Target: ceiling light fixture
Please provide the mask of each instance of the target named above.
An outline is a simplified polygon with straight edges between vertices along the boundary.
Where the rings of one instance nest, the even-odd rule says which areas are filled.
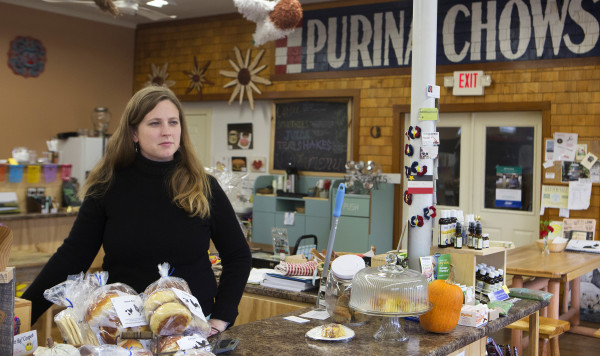
[[[162,8],[162,6],[170,4],[168,3],[170,2],[163,0],[154,0],[146,2],[146,5],[152,6],[160,8]]]

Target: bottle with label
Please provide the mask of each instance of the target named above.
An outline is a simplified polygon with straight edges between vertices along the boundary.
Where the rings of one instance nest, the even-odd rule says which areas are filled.
[[[484,233],[483,235],[482,233],[483,241],[483,248],[489,248],[490,246],[490,242],[489,235],[488,233]]]
[[[450,221],[448,218],[448,211],[446,210],[442,210],[441,213],[441,217],[438,222],[439,228],[438,243],[438,247],[441,248],[446,248],[447,246],[448,235],[450,226]]]
[[[457,210],[453,209],[449,211],[450,215],[449,214],[450,224],[450,229],[449,233],[448,246],[453,246],[454,244],[455,235],[457,219]]]
[[[482,292],[484,287],[484,282],[487,278],[487,271],[484,269],[480,269],[480,277],[476,282],[476,292]]]
[[[456,224],[454,240],[454,248],[458,249],[462,249],[462,242],[463,244],[462,235],[462,227],[461,222],[457,221]]]
[[[475,235],[475,222],[473,221],[469,221],[469,225],[467,239],[468,239],[467,246],[470,248],[474,248],[473,243],[473,239]]]
[[[482,226],[479,220],[476,222],[475,231],[475,236],[476,244],[474,241],[474,246],[476,250],[481,250],[484,248],[483,247]]]
[[[501,290],[504,284],[504,278],[503,271],[502,269],[498,269],[499,276],[498,277],[498,284],[497,289],[500,290]]]

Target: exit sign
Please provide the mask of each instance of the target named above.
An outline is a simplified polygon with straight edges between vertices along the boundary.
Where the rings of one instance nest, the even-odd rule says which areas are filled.
[[[453,79],[453,95],[458,96],[465,96],[484,95],[484,71],[461,71],[459,72],[454,72]]]

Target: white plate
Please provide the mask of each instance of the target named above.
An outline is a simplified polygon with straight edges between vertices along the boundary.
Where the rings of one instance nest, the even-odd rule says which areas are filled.
[[[342,341],[351,339],[355,336],[355,332],[351,329],[343,325],[342,326],[343,330],[345,331],[345,335],[340,337],[334,338],[328,338],[322,336],[322,329],[324,325],[313,328],[304,335],[307,337],[314,340],[335,341]]]

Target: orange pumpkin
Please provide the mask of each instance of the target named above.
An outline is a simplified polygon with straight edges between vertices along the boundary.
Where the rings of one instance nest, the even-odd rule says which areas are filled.
[[[420,316],[419,320],[421,325],[425,330],[436,333],[448,333],[455,329],[458,323],[463,302],[463,293],[459,286],[454,284],[454,276],[453,267],[451,264],[448,280],[436,280],[429,284],[428,288],[429,300],[433,305],[432,309],[428,312]]]

